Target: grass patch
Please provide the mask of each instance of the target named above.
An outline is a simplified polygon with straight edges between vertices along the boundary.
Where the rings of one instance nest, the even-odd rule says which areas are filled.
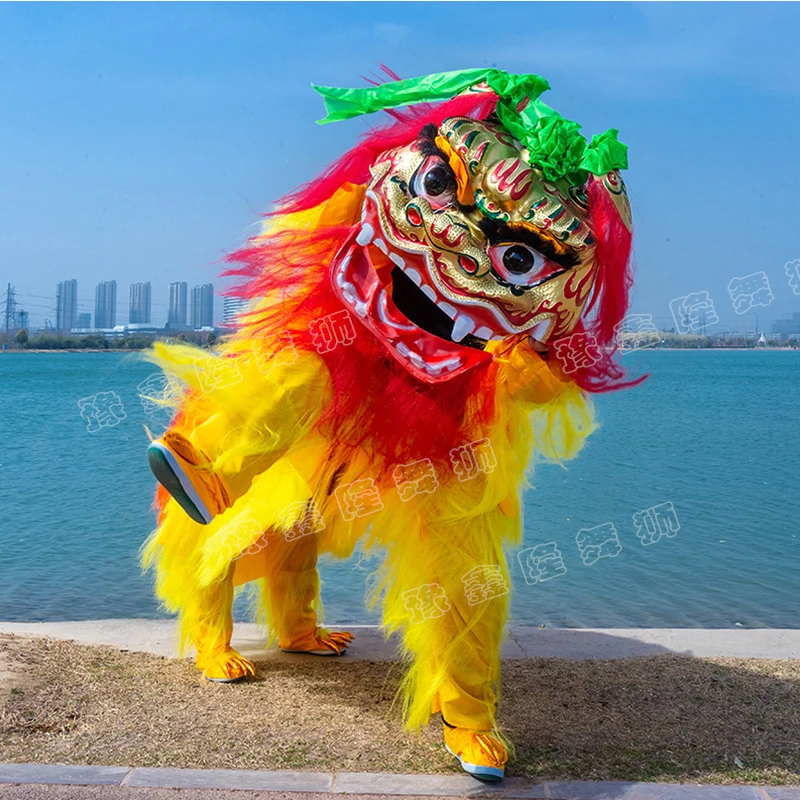
[[[393,701],[401,675],[398,664],[294,657],[261,662],[256,680],[234,685],[205,684],[190,662],[54,640],[0,636],[0,658],[19,680],[0,684],[0,762],[45,762],[210,768],[376,771],[427,773],[459,772],[456,763],[444,750],[437,720],[418,736],[403,732]],[[517,747],[507,774],[542,779],[627,780],[690,782],[800,784],[800,662],[656,655],[611,661],[572,661],[545,658],[504,662],[504,692],[499,722]]]

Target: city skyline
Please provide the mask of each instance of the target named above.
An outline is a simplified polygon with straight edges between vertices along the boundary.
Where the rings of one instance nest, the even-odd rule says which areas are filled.
[[[269,4],[166,6],[155,4],[64,5],[51,7],[46,26],[35,4],[0,4],[6,70],[0,96],[3,105],[4,179],[0,187],[0,210],[7,233],[0,240],[0,287],[11,281],[35,328],[54,314],[53,287],[66,277],[80,280],[79,310],[88,311],[84,290],[102,280],[152,282],[154,322],[163,322],[169,309],[164,277],[196,286],[212,279],[221,294],[224,258],[258,231],[259,218],[280,196],[316,175],[348,149],[366,128],[386,121],[379,115],[319,127],[323,104],[308,84],[356,87],[385,63],[404,77],[482,66],[543,75],[553,88],[542,98],[591,134],[615,127],[629,147],[630,168],[624,174],[633,205],[637,271],[632,310],[668,322],[672,300],[706,290],[714,300],[722,327],[754,328],[756,315],[737,316],[728,293],[730,281],[764,271],[775,299],[758,313],[762,328],[800,309],[800,294],[792,290],[785,266],[799,258],[795,105],[800,83],[793,61],[800,8],[792,4],[585,4],[566,22],[563,5],[536,4],[536,32],[530,32],[529,6],[509,4],[483,18],[486,47],[472,54],[437,33],[462,6],[428,4],[425,15],[414,17],[405,6],[387,3],[340,7]],[[42,226],[42,210],[58,209],[58,226]],[[742,252],[742,229],[758,239],[759,246]],[[342,9],[353,9],[352,20],[343,25]],[[271,48],[263,49],[264,30],[271,31]],[[323,61],[307,56],[321,51],[331,56]]]
[[[11,329],[50,330],[63,332],[100,329],[106,330],[121,326],[145,326],[160,329],[192,329],[188,299],[194,293],[197,298],[197,306],[194,312],[202,322],[198,327],[224,325],[224,309],[219,310],[218,318],[215,317],[216,306],[214,300],[217,289],[210,281],[190,288],[187,282],[171,282],[167,288],[169,300],[166,313],[152,313],[152,305],[163,306],[159,301],[153,303],[152,285],[148,282],[132,282],[129,286],[128,301],[122,300],[117,291],[117,280],[102,281],[94,286],[94,299],[79,295],[79,283],[76,278],[58,282],[53,300],[52,313],[46,314],[42,325],[31,325],[24,298],[11,283],[2,299],[4,314],[9,292],[14,306],[14,316],[9,322]],[[5,317],[0,328],[6,330]],[[97,325],[98,315],[102,324]]]
[[[210,327],[231,327],[236,325],[236,319],[249,302],[235,296],[221,295],[222,302],[219,306],[215,303],[216,287],[210,282],[193,286],[190,291],[187,282],[171,282],[168,286],[168,309],[166,314],[150,315],[152,295],[150,282],[134,282],[130,284],[127,320],[120,313],[122,302],[116,298],[116,281],[102,281],[95,288],[95,316],[83,309],[90,301],[77,297],[78,283],[74,278],[57,283],[55,299],[55,317],[58,323],[37,328],[29,323],[29,315],[13,285],[8,284],[2,329],[4,329],[8,296],[16,306],[9,324],[15,330],[23,327],[31,331],[49,329],[62,331],[107,330],[117,327],[139,326],[160,330],[189,330]],[[800,332],[800,312],[792,312],[770,318],[756,301],[768,288],[756,285],[748,293],[745,287],[733,299],[747,303],[743,312],[735,315],[718,314],[712,303],[706,307],[709,298],[703,296],[679,298],[682,312],[672,309],[672,317],[630,314],[630,318],[645,316],[647,323],[664,332],[686,332],[716,334],[792,334]],[[97,325],[97,311],[102,304],[101,316],[110,311],[113,319],[101,318],[102,325]],[[690,330],[683,327],[688,323],[680,314],[697,317],[696,324],[689,323]],[[61,319],[74,321],[70,328],[57,327]]]

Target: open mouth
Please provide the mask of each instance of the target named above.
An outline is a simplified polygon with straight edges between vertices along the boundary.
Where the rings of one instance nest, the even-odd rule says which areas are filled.
[[[486,338],[477,337],[474,322],[439,297],[436,291],[421,277],[426,273],[423,255],[405,253],[401,255],[390,250],[383,239],[375,235],[373,226],[365,222],[360,229],[342,248],[333,261],[333,284],[337,294],[406,369],[420,379],[428,383],[446,380],[492,359],[483,349],[492,331],[485,328]]]
[[[450,316],[401,269],[396,266],[391,270],[392,292],[392,301],[401,314],[409,321],[421,329],[439,338],[465,346],[483,350],[487,340],[479,338],[471,333],[461,334],[461,338],[457,340],[453,337],[457,320]]]

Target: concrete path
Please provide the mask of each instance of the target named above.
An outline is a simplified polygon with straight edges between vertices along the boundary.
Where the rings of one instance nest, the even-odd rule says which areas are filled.
[[[484,784],[465,775],[430,776],[363,773],[269,772],[265,771],[63,766],[55,765],[11,765],[0,765],[0,798],[42,797],[53,796],[45,794],[23,794],[21,787],[38,787],[52,785],[105,787],[109,792],[93,795],[102,798],[125,798],[135,800],[138,789],[168,790],[177,789],[188,790],[177,796],[196,799],[203,790],[235,790],[236,795],[251,800],[262,796],[273,797],[275,792],[306,800],[311,797],[329,798],[333,795],[403,797],[488,797],[524,800],[800,800],[800,787],[764,787],[733,785],[664,784],[621,782],[547,782],[538,784],[528,780],[510,778],[500,784]],[[18,794],[5,794],[3,784],[15,786]],[[85,792],[74,797],[89,797]],[[170,797],[157,793],[153,797]]]
[[[800,787],[772,787],[600,782],[547,782],[539,784],[527,780],[510,778],[498,786],[485,785],[465,775],[392,775],[388,774],[284,772],[0,764],[0,800],[231,800],[323,800],[339,793],[356,798],[394,797],[417,798],[489,797],[546,800],[800,800]],[[517,628],[510,630],[504,649],[505,658],[554,657],[570,659],[614,658],[669,653],[703,656],[717,655],[762,658],[800,658],[800,630],[750,629],[714,630],[692,629],[553,629]],[[168,656],[175,656],[175,625],[169,620],[102,620],[52,623],[0,623],[0,632],[30,636],[45,636]],[[350,626],[357,638],[347,657],[364,660],[390,660],[396,656],[396,642],[386,642],[376,627]],[[245,656],[292,658],[273,649],[266,652],[255,624],[238,624],[233,643]]]
[[[609,659],[663,653],[673,653],[697,656],[722,656],[782,659],[800,658],[800,630],[764,629],[545,629],[520,627],[511,629],[505,643],[503,658],[553,657],[571,659]],[[175,624],[172,620],[112,619],[72,622],[15,623],[0,621],[0,633],[60,638],[87,644],[109,645],[126,650],[151,653],[170,657],[176,654]],[[357,636],[346,657],[351,659],[381,661],[396,658],[397,641],[386,641],[376,626],[345,626]],[[233,644],[245,657],[283,657],[276,649],[264,652],[263,639],[253,623],[238,623],[235,628]]]

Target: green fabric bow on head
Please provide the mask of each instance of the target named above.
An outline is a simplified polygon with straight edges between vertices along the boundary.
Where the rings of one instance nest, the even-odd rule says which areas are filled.
[[[514,74],[495,69],[474,69],[441,73],[357,89],[312,86],[324,99],[327,115],[320,124],[348,119],[382,110],[424,102],[447,100],[484,82],[499,97],[495,112],[501,123],[528,151],[528,162],[541,168],[545,178],[551,182],[564,178],[574,185],[583,185],[589,173],[597,175],[628,167],[627,146],[617,139],[618,130],[612,129],[593,137],[588,143],[580,133],[580,125],[563,117],[540,100],[539,96],[550,87],[546,80],[534,74]]]

